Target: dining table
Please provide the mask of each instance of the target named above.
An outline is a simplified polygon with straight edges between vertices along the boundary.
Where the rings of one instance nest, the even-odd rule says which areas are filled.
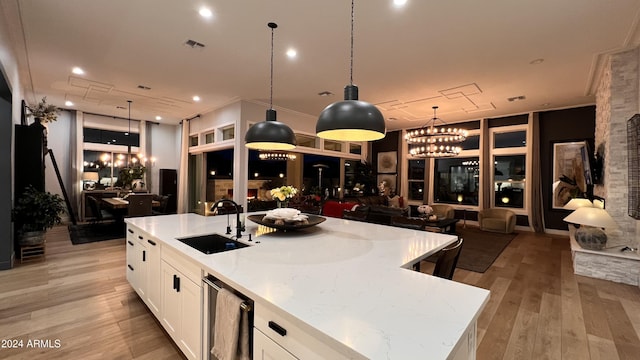
[[[116,209],[125,209],[127,208],[129,203],[126,199],[118,197],[112,197],[110,198],[102,198],[103,203],[107,205],[107,208]],[[152,203],[152,207],[156,208],[161,206],[159,205],[161,205],[159,201],[153,199]]]

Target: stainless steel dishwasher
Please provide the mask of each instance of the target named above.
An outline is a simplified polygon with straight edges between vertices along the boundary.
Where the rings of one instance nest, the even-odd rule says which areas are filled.
[[[241,310],[248,316],[249,328],[249,352],[253,359],[253,332],[254,320],[253,311],[254,307],[253,300],[229,286],[213,276],[209,274],[202,279],[204,292],[203,321],[203,359],[217,360],[210,352],[214,342],[214,337],[215,315],[217,292],[222,288],[227,289],[243,300],[241,306]]]

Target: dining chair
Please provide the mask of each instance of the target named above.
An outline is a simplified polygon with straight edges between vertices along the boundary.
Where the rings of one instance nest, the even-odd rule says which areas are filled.
[[[90,208],[93,215],[93,220],[90,222],[94,224],[102,222],[106,220],[114,220],[114,217],[108,211],[102,210],[98,199],[92,196],[87,196],[87,200]]]
[[[148,216],[152,215],[152,206],[153,194],[132,194],[127,197],[128,205],[127,212],[127,216],[130,217]]]
[[[461,251],[463,242],[463,238],[459,238],[455,243],[444,248],[438,253],[438,257],[436,263],[433,273],[433,275],[439,277],[451,280],[453,277]]]

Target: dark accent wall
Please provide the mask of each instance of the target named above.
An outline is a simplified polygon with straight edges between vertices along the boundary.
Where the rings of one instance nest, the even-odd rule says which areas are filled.
[[[554,181],[553,176],[553,144],[559,142],[566,142],[588,140],[591,149],[594,149],[595,127],[595,106],[588,106],[584,107],[544,112],[539,113],[540,127],[540,153],[544,219],[546,228],[550,229],[567,230],[567,225],[562,219],[570,213],[570,211],[552,208],[552,185]]]
[[[506,126],[528,124],[528,114],[519,114],[521,115],[507,116],[509,117],[496,118],[488,119],[488,127],[490,128]]]

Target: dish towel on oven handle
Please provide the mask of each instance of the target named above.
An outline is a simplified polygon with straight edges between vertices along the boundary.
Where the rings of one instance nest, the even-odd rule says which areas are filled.
[[[250,360],[249,347],[249,329],[248,314],[241,309],[243,300],[227,289],[222,288],[218,291],[216,301],[214,332],[214,343],[210,353],[219,360]]]

